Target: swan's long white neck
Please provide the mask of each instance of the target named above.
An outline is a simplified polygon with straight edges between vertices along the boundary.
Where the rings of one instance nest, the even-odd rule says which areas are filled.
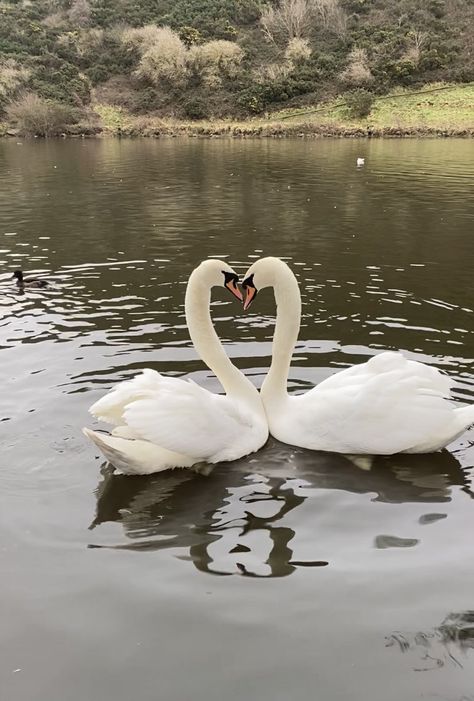
[[[236,398],[242,399],[256,407],[262,409],[260,397],[257,390],[241,371],[236,368],[229,359],[215,331],[211,318],[210,309],[211,287],[207,278],[207,272],[200,266],[190,275],[185,297],[185,311],[187,324],[190,336],[197,353],[216,376],[222,385],[227,395]]]
[[[301,298],[298,283],[292,271],[285,264],[279,264],[275,266],[273,285],[277,309],[275,330],[272,348],[272,360],[270,368],[261,389],[261,394],[265,405],[273,405],[287,399],[287,381],[293,352],[299,333],[301,314]]]

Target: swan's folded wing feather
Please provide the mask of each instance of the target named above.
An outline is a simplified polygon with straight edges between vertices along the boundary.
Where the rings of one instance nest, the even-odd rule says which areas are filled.
[[[98,419],[110,424],[119,426],[125,423],[123,414],[126,406],[139,399],[152,393],[157,397],[162,396],[167,393],[180,392],[187,384],[186,380],[164,376],[154,370],[147,368],[130,380],[120,382],[90,407],[89,412]]]
[[[343,386],[320,386],[303,396],[300,414],[303,433],[309,434],[316,427],[318,437],[328,441],[328,445],[345,443],[348,452],[394,453],[408,450],[420,443],[420,437],[443,435],[452,413],[451,405],[446,399],[446,385],[443,374],[441,383],[431,372],[425,372],[418,367],[395,366],[390,371],[368,374],[360,384],[354,383]]]
[[[144,393],[141,398],[129,404],[124,411],[124,419],[136,434],[167,449],[203,460],[209,460],[240,439],[243,430],[248,430],[251,422],[242,408],[224,396],[214,394],[190,381],[180,381],[179,391],[171,392],[167,391],[160,394]]]
[[[320,390],[354,387],[364,387],[366,383],[374,379],[379,379],[385,382],[388,378],[392,383],[408,379],[418,378],[419,386],[449,396],[451,389],[455,383],[450,377],[436,368],[417,361],[408,360],[399,352],[386,351],[372,357],[366,362],[350,367],[338,372],[322,381],[315,389]]]

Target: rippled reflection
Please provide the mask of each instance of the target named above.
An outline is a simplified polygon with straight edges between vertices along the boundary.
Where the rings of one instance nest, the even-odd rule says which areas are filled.
[[[373,501],[396,504],[408,502],[445,503],[450,501],[452,488],[457,485],[473,497],[467,477],[455,457],[446,451],[428,456],[401,456],[368,459],[360,468],[360,458],[293,449],[272,440],[256,457],[217,467],[206,475],[185,471],[133,478],[115,474],[104,465],[102,480],[97,489],[97,514],[91,526],[100,538],[100,525],[112,521],[120,523],[127,538],[127,543],[91,543],[91,547],[108,547],[140,551],[184,549],[187,554],[179,554],[180,559],[189,559],[198,570],[214,574],[239,574],[257,577],[283,577],[293,573],[298,567],[318,567],[330,564],[331,554],[321,541],[316,518],[314,536],[314,559],[301,558],[292,546],[296,531],[284,523],[288,515],[308,500],[314,500],[324,490],[339,490],[360,494],[370,494]],[[375,548],[415,546],[419,541],[376,535]]]
[[[16,140],[0,139],[0,474],[1,600],[8,602],[2,615],[0,673],[4,698],[60,701],[63,688],[74,688],[81,699],[104,697],[127,701],[143,688],[172,701],[191,698],[236,701],[246,694],[265,700],[322,698],[341,701],[466,700],[473,690],[469,599],[474,577],[472,471],[474,456],[474,430],[437,455],[369,459],[311,453],[270,442],[263,451],[237,463],[216,466],[210,475],[179,471],[142,478],[121,477],[104,468],[80,429],[89,424],[88,407],[113,385],[148,366],[167,374],[189,377],[214,392],[222,389],[191,348],[184,317],[184,290],[189,271],[206,256],[224,258],[241,273],[260,255],[283,256],[295,270],[303,295],[302,326],[290,374],[289,391],[301,392],[343,367],[364,361],[382,349],[402,349],[406,355],[448,371],[457,381],[456,398],[474,402],[474,306],[472,297],[474,140],[34,140],[17,147]],[[212,314],[228,355],[259,387],[269,366],[275,313],[273,296],[265,290],[247,315],[223,290],[214,290]],[[19,294],[10,277],[15,269],[47,277],[51,288]],[[436,674],[417,674],[411,670],[437,665],[424,652],[444,662]],[[431,649],[419,645],[418,630],[428,631]],[[392,631],[398,637],[387,651],[380,642]],[[402,635],[409,643],[408,655],[397,654]],[[446,645],[464,669],[446,658]],[[366,157],[363,170],[354,166],[358,156]]]
[[[447,615],[440,625],[427,632],[421,631],[414,633],[395,632],[386,638],[386,647],[393,647],[410,657],[413,670],[418,672],[435,670],[447,665],[460,669],[464,666],[465,658],[474,648],[474,609],[460,612],[454,612]]]

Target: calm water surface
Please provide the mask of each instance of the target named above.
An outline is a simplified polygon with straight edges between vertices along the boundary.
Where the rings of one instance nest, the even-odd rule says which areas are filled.
[[[303,292],[303,323],[290,377],[290,390],[301,391],[343,367],[364,361],[382,349],[402,349],[407,355],[446,370],[457,379],[456,398],[474,402],[473,222],[474,146],[473,141],[239,141],[195,140],[0,143],[0,461],[1,625],[0,686],[4,701],[189,701],[355,701],[474,700],[474,504],[471,483],[474,461],[474,430],[437,455],[395,457],[353,462],[346,457],[299,450],[272,441],[259,453],[236,463],[217,466],[209,476],[178,471],[147,477],[122,477],[107,468],[79,430],[93,423],[86,410],[105,390],[145,367],[192,378],[213,391],[220,388],[190,346],[183,311],[186,279],[195,265],[206,256],[224,257],[241,272],[261,254],[286,257],[298,276]],[[275,303],[267,290],[246,316],[225,291],[217,289],[212,309],[217,329],[234,361],[260,386],[269,363]],[[51,275],[52,289],[18,295],[8,279],[15,268]],[[365,168],[355,168],[356,156],[365,156]]]

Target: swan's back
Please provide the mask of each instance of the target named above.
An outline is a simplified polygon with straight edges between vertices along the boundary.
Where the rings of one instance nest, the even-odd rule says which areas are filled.
[[[474,408],[461,415],[449,399],[453,381],[437,369],[415,361],[408,360],[398,353],[386,352],[374,357],[367,362],[335,374],[304,395],[289,398],[289,406],[282,421],[278,423],[277,432],[285,435],[286,441],[308,448],[347,453],[392,454],[400,452],[430,452],[440,449],[460,435],[474,418]]]

